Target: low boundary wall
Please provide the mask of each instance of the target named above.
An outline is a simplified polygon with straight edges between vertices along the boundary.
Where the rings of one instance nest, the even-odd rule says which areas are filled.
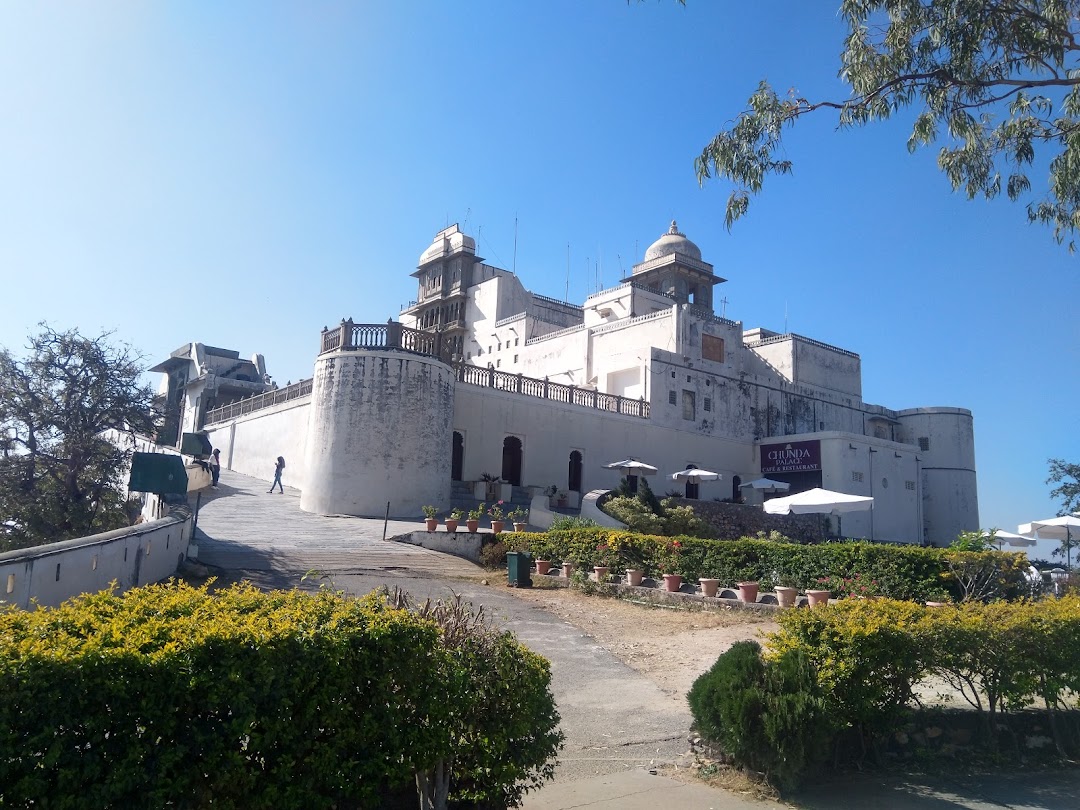
[[[175,506],[166,517],[133,526],[90,536],[0,554],[0,600],[27,610],[35,605],[56,606],[75,595],[107,589],[116,580],[118,592],[173,576],[186,557],[193,530],[192,510],[186,506]]]
[[[435,532],[417,531],[391,539],[419,546],[427,549],[460,557],[477,564],[480,562],[480,551],[483,541],[484,534],[479,533],[457,532],[452,533],[443,531]]]

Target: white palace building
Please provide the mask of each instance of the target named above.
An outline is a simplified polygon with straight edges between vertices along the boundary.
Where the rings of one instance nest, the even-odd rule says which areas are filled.
[[[725,282],[673,222],[619,285],[591,295],[579,306],[531,293],[513,273],[487,264],[476,253],[475,241],[455,225],[440,231],[418,260],[418,295],[395,323],[342,325],[323,332],[312,379],[261,394],[249,390],[264,372],[262,360],[239,361],[235,354],[191,343],[163,364],[162,400],[183,408],[179,419],[185,432],[205,426],[227,469],[270,479],[278,454],[287,458],[286,482],[301,489],[301,508],[320,514],[376,515],[417,516],[425,503],[448,507],[453,480],[474,481],[489,473],[520,487],[554,486],[571,496],[617,486],[620,474],[603,466],[630,456],[660,469],[651,485],[661,494],[674,487],[669,474],[693,465],[723,474],[720,481],[700,483],[700,499],[740,499],[741,484],[763,476],[791,484],[791,493],[815,487],[875,497],[872,511],[844,515],[844,535],[887,541],[948,545],[959,532],[979,528],[972,413],[957,407],[891,409],[863,402],[859,355],[797,334],[780,334],[715,315],[714,286]],[[219,380],[208,366],[194,367],[198,357],[217,357]],[[232,368],[246,378],[238,384],[226,380]]]

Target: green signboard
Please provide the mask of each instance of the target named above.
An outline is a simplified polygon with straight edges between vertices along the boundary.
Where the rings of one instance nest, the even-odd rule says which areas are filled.
[[[162,494],[187,494],[188,481],[183,459],[178,456],[167,454],[137,452],[133,454],[128,491]]]

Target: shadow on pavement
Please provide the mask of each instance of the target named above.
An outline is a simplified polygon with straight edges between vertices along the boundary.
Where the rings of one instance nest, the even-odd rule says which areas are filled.
[[[872,808],[876,810],[987,810],[991,808],[1039,808],[1043,810],[1076,810],[1080,805],[1080,770],[1066,771],[1032,772],[1022,775],[997,773],[950,777],[890,777],[878,779],[862,776],[849,780],[818,785],[800,792],[788,800],[793,806],[807,810],[833,810],[837,808]]]

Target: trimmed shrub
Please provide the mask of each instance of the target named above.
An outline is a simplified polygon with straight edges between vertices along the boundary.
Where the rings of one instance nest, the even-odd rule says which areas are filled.
[[[830,749],[832,726],[826,703],[822,698],[813,669],[803,652],[798,649],[766,661],[756,641],[738,642],[720,656],[708,672],[699,677],[688,694],[688,701],[699,732],[731,756],[736,765],[763,774],[768,781],[784,790],[796,787],[811,768],[821,762]]]
[[[746,538],[738,540],[711,540],[688,536],[667,537],[596,527],[553,530],[544,534],[522,533],[505,536],[509,550],[531,551],[536,558],[558,561],[569,560],[586,569],[596,565],[609,547],[617,551],[609,561],[614,573],[623,573],[628,567],[641,568],[651,573],[678,573],[690,581],[710,576],[730,585],[740,581],[758,581],[764,591],[781,584],[789,584],[804,590],[854,577],[876,582],[880,593],[895,599],[921,601],[938,598],[943,591],[958,602],[966,594],[978,597],[1016,599],[1026,594],[1026,556],[1022,553],[996,552],[959,552],[943,549],[858,542],[804,545]],[[974,570],[982,583],[992,579],[993,587],[973,589],[963,571]],[[671,543],[677,539],[680,543],[676,571],[664,568],[671,563]]]
[[[479,555],[479,562],[485,569],[494,570],[506,567],[506,558],[507,548],[504,540],[500,539],[499,541],[486,543],[482,545]],[[500,535],[501,538],[506,536]]]
[[[1060,737],[1054,715],[1068,706],[1080,689],[1080,597],[1034,602],[969,602],[946,608],[932,608],[890,600],[846,600],[827,607],[778,613],[781,630],[769,637],[767,658],[774,659],[799,651],[812,663],[829,708],[841,727],[855,728],[866,743],[899,731],[913,703],[914,686],[931,674],[942,678],[983,715],[986,739],[992,742],[998,731],[997,715],[1042,703],[1049,716],[1049,727],[1061,752],[1077,753],[1077,743]]]
[[[474,793],[513,795],[514,786],[499,781],[521,773],[519,769],[497,770],[488,761],[519,741],[512,730],[530,724],[535,735],[551,731],[528,706],[541,702],[549,679],[545,663],[508,638],[497,641],[492,656],[457,656],[440,643],[441,632],[432,621],[389,606],[377,594],[355,601],[331,593],[263,592],[241,585],[212,593],[175,583],[134,589],[121,596],[105,593],[78,597],[53,610],[0,612],[0,802],[3,806],[122,807],[320,808],[352,803],[371,807],[382,787],[407,785],[438,761],[459,758],[463,773],[479,773]],[[496,714],[508,728],[505,738],[490,728],[484,746],[464,745],[458,718],[474,711]],[[471,678],[488,679],[492,663],[506,683],[524,683],[521,693],[471,687]],[[529,764],[543,774],[544,762]]]

